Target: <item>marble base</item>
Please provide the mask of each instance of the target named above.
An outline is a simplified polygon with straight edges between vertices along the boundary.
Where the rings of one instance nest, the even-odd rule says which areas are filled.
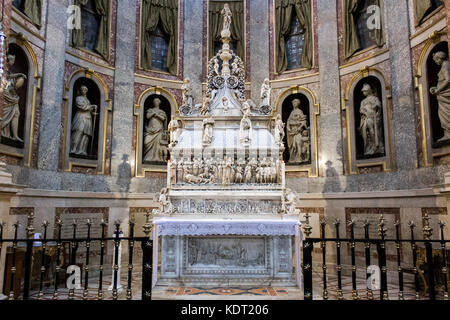
[[[293,266],[293,254],[294,236],[162,236],[161,247],[161,272],[157,285],[171,285],[175,284],[192,285],[256,285],[296,285],[296,277]]]

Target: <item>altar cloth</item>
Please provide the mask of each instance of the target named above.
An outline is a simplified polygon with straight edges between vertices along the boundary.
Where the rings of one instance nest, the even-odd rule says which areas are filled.
[[[297,236],[300,224],[299,220],[289,219],[280,220],[272,219],[237,219],[233,220],[229,219],[189,219],[163,218],[154,221],[158,236],[195,236],[218,235],[249,235],[254,236],[258,235],[263,236]]]

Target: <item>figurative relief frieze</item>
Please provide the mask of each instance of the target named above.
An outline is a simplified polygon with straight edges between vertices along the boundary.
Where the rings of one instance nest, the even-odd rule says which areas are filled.
[[[248,215],[255,214],[276,214],[280,213],[281,207],[281,203],[276,201],[264,200],[227,200],[229,201],[221,200],[214,200],[210,199],[206,200],[190,200],[185,199],[181,200],[173,200],[173,207],[174,213],[183,214],[244,214]]]

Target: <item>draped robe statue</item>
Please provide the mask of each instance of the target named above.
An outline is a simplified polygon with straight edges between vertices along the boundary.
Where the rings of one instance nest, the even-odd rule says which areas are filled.
[[[438,102],[438,113],[441,125],[444,132],[444,136],[439,139],[438,141],[450,140],[450,64],[448,60],[447,54],[443,52],[438,52],[433,55],[434,62],[442,67],[438,74],[438,82],[437,86],[430,89],[430,94],[436,95]]]
[[[75,105],[77,110],[72,122],[71,133],[71,153],[84,156],[88,155],[88,148],[89,140],[94,138],[93,122],[92,113],[96,113],[97,109],[97,105],[92,105],[87,96],[88,88],[84,85],[80,87],[80,95],[76,97],[75,101]]]
[[[373,93],[373,91],[369,84],[364,84],[362,91],[366,98],[361,102],[360,111],[361,120],[359,130],[362,136],[364,143],[364,155],[372,155],[384,152],[384,145],[382,131],[381,109],[382,111],[381,101]]]
[[[153,100],[153,108],[148,109],[146,113],[147,125],[145,126],[144,141],[144,161],[157,162],[162,162],[166,161],[168,152],[167,149],[167,144],[165,133],[167,126],[167,116],[165,112],[160,109],[161,101],[158,97]]]
[[[286,124],[288,145],[290,157],[289,159],[289,163],[297,163],[302,162],[308,160],[302,151],[304,150],[303,145],[305,142],[302,138],[302,134],[304,130],[309,130],[307,123],[307,117],[300,108],[300,100],[295,98],[292,102],[293,106],[293,110],[290,115]]]
[[[4,94],[4,101],[1,120],[2,122],[2,130],[1,134],[3,137],[22,142],[24,141],[18,136],[19,122],[20,113],[19,104],[20,98],[16,91],[24,85],[26,79],[27,79],[26,75],[20,73],[14,74],[9,72],[6,76],[6,84]],[[15,61],[15,55],[8,55],[7,59],[8,63],[9,70],[14,65]]]

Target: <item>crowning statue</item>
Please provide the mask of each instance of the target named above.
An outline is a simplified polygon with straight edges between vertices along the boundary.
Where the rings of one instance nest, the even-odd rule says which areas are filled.
[[[306,143],[310,144],[310,141],[305,141],[304,137],[307,133],[309,136],[309,128],[307,122],[307,117],[299,107],[301,103],[299,99],[292,100],[293,110],[290,115],[286,124],[288,145],[290,157],[289,159],[289,163],[299,163],[304,162],[309,160],[308,154],[304,153],[305,149],[303,145]]]
[[[360,111],[361,121],[359,130],[362,136],[364,143],[364,155],[372,155],[382,153],[384,153],[384,149],[381,113],[382,109],[381,102],[378,97],[375,96],[370,85],[366,83],[363,85],[362,92],[366,98],[361,103]]]
[[[8,72],[6,76],[6,84],[4,94],[4,100],[2,116],[1,120],[2,122],[2,131],[1,135],[6,138],[22,142],[24,141],[18,135],[20,113],[19,104],[20,98],[16,91],[24,85],[27,76],[21,73],[14,74],[9,71],[15,63],[15,56],[10,54],[7,56],[8,68]]]
[[[168,153],[167,146],[168,144],[166,135],[167,121],[167,116],[165,112],[160,109],[161,101],[158,97],[153,100],[153,108],[149,108],[146,113],[147,124],[145,128],[144,141],[144,161],[157,162],[162,162],[166,161]]]
[[[437,141],[450,140],[450,65],[448,59],[447,54],[443,52],[438,52],[433,55],[433,59],[437,65],[442,66],[438,74],[438,82],[437,86],[430,89],[430,93],[433,95],[436,95],[438,102],[439,106],[438,113],[441,125],[444,132],[444,136]]]
[[[226,32],[230,33],[231,27],[231,23],[232,13],[227,2],[226,4],[225,2],[224,7],[221,12],[221,13],[224,17],[223,28],[222,32]]]
[[[93,115],[95,118],[97,111],[98,106],[92,105],[87,97],[88,89],[84,84],[80,88],[80,95],[76,97],[75,102],[75,106],[78,108],[72,122],[71,134],[71,153],[73,154],[87,156],[88,154],[88,148],[89,140],[94,138],[94,124]]]

